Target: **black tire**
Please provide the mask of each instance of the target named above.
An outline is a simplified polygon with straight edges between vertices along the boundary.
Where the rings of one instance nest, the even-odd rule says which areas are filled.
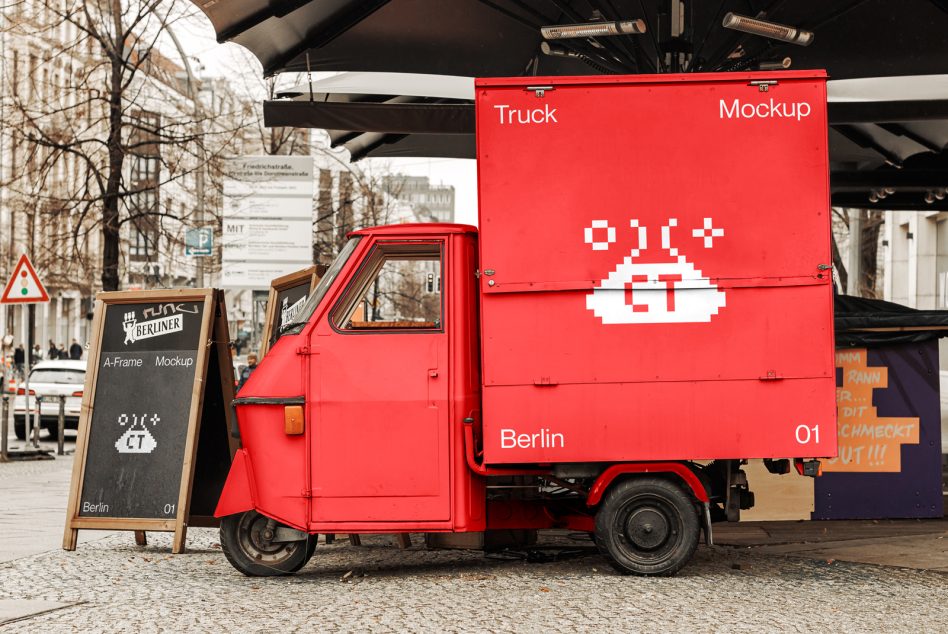
[[[608,559],[613,567],[621,573],[648,576],[669,576],[678,572],[693,557],[699,538],[700,524],[696,506],[691,496],[673,481],[651,477],[636,477],[620,481],[608,491],[595,518],[595,541],[600,550]]]
[[[15,437],[20,441],[26,440],[26,428],[25,419],[21,417],[14,417],[14,429]]]
[[[263,534],[271,520],[255,511],[248,511],[241,514],[230,515],[222,519],[220,529],[220,543],[225,556],[232,566],[245,575],[256,577],[289,575],[298,571],[309,561],[315,549],[316,535],[310,535],[307,539],[291,542],[274,543],[265,540]]]

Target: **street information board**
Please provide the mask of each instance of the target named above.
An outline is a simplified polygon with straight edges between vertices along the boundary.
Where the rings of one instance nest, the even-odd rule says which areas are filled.
[[[230,159],[226,162],[223,189],[224,198],[223,213],[221,285],[225,288],[268,288],[271,280],[312,264],[314,173],[313,158],[305,156],[265,156]]]
[[[260,350],[260,358],[264,355],[280,337],[283,326],[294,321],[319,281],[320,277],[317,266],[312,266],[273,280],[270,285],[266,317],[263,327],[263,335]]]
[[[67,550],[75,549],[76,528],[175,531],[173,552],[183,551],[186,526],[211,523],[214,504],[223,486],[230,465],[229,404],[233,396],[233,376],[222,292],[208,289],[189,289],[136,292],[101,293],[97,298],[93,342],[84,392],[64,545]],[[192,508],[192,492],[197,502]]]

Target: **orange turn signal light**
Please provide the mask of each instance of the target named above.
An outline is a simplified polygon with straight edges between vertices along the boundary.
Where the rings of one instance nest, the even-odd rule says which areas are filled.
[[[285,434],[290,435],[300,435],[304,433],[304,419],[303,406],[299,405],[288,405],[284,407],[284,418]]]

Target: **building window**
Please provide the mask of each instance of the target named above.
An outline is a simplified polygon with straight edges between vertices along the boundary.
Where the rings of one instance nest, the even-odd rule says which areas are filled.
[[[158,128],[160,124],[160,115],[145,111],[137,111],[132,114],[128,139],[130,159],[130,175],[129,182],[132,193],[128,200],[129,214],[132,220],[129,247],[129,257],[132,262],[154,261],[158,257],[159,213],[160,158],[158,140]]]
[[[138,218],[131,223],[131,232],[129,244],[129,252],[130,260],[134,262],[141,262],[154,260],[157,255],[157,249],[158,233],[153,226],[154,222],[149,222],[150,219]]]
[[[160,156],[159,147],[160,134],[159,133],[161,122],[159,113],[140,110],[131,113],[128,136],[128,152],[133,155],[156,157]]]

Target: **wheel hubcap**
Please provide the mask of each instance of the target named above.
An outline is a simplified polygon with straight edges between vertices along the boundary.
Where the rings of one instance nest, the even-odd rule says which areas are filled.
[[[298,548],[302,547],[305,541],[293,542],[273,542],[275,527],[271,525],[272,521],[256,512],[244,513],[238,527],[238,536],[240,547],[247,556],[261,563],[270,564],[278,564],[292,557]]]
[[[656,548],[667,540],[669,533],[669,526],[668,519],[657,509],[645,507],[637,509],[630,514],[626,522],[625,531],[626,537],[635,548],[648,551]]]
[[[616,511],[613,527],[616,548],[623,558],[638,565],[656,566],[671,557],[682,540],[682,517],[673,504],[662,496],[646,493],[631,494]]]

